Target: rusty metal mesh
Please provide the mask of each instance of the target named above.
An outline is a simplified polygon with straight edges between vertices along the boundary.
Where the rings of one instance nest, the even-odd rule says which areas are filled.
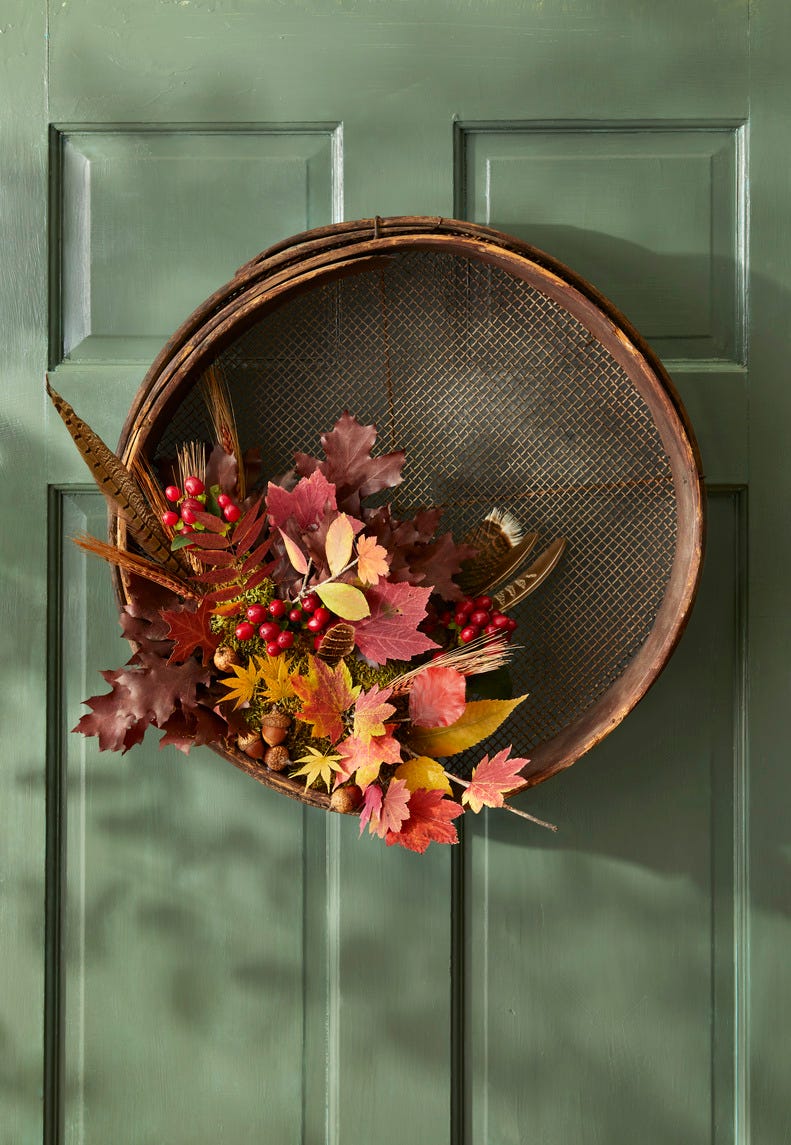
[[[566,554],[548,582],[517,610],[519,652],[512,668],[515,693],[530,695],[486,748],[492,752],[512,742],[520,755],[553,738],[589,709],[620,676],[650,632],[666,588],[675,552],[677,512],[669,461],[645,401],[609,352],[563,307],[509,273],[458,255],[414,250],[392,256],[379,268],[321,286],[287,303],[238,338],[219,358],[231,390],[244,446],[262,446],[266,478],[288,470],[295,451],[319,453],[318,439],[345,409],[378,425],[380,450],[406,449],[405,481],[397,491],[396,512],[442,504],[447,525],[458,539],[493,507],[509,508],[526,528],[542,534],[536,553],[560,535],[568,539]],[[185,438],[210,436],[198,389],[193,389],[178,409],[158,449],[161,455]],[[472,753],[456,770],[463,776],[479,756]]]

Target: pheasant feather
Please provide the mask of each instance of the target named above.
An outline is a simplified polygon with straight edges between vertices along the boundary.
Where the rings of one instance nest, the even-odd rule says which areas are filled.
[[[234,456],[237,463],[237,494],[240,501],[244,500],[246,492],[244,463],[234,414],[227,385],[222,374],[217,366],[210,366],[203,378],[203,393],[207,408],[211,418],[216,441],[227,454]]]
[[[566,545],[565,539],[559,538],[550,545],[526,571],[495,594],[492,598],[493,608],[505,612],[519,604],[536,590],[553,571],[560,560]]]
[[[494,509],[467,536],[464,542],[477,550],[476,556],[464,565],[459,581],[463,590],[469,595],[489,594],[497,585],[516,572],[532,550],[539,535],[534,532],[524,535],[518,523],[509,512]]]
[[[148,559],[118,548],[106,542],[101,541],[87,534],[79,534],[74,539],[74,543],[84,551],[95,555],[120,568],[126,573],[139,576],[163,587],[183,598],[200,599],[200,594],[182,578],[168,572]]]
[[[183,571],[183,564],[170,549],[169,541],[154,513],[150,509],[137,482],[127,468],[94,431],[78,416],[70,405],[47,381],[47,391],[55,407],[87,465],[98,487],[111,501],[125,521],[132,536],[146,553],[164,567],[175,573]]]

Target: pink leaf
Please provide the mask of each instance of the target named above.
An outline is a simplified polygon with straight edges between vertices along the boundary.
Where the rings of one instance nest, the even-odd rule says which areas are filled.
[[[414,656],[438,646],[417,628],[426,615],[426,604],[432,590],[401,583],[395,584],[384,581],[366,590],[371,615],[355,625],[355,640],[362,654],[377,664],[383,664],[390,659],[409,661]]]
[[[305,454],[298,454],[296,458],[298,472],[315,474],[316,468],[337,488],[338,505],[352,514],[358,511],[361,498],[399,484],[402,479],[401,472],[404,462],[404,452],[400,451],[373,458],[370,453],[378,434],[374,425],[363,426],[346,411],[331,432],[322,436],[321,441],[327,461],[320,463]]]
[[[402,825],[409,817],[410,813],[408,807],[410,796],[409,790],[404,780],[392,779],[388,787],[376,823],[372,814],[369,829],[369,833],[384,839],[389,832],[397,833],[402,829]]]
[[[297,483],[293,490],[289,491],[270,482],[266,493],[266,507],[273,525],[279,528],[285,526],[290,519],[295,520],[300,532],[318,523],[328,510],[337,509],[335,487],[327,480],[323,473],[317,470]]]
[[[288,558],[291,564],[296,571],[301,574],[306,574],[308,570],[308,562],[304,554],[295,542],[280,528],[279,532],[285,547]]]
[[[455,723],[461,716],[465,708],[466,681],[462,674],[450,667],[429,667],[414,678],[409,696],[409,712],[412,723],[417,726],[426,727],[444,727]]]
[[[503,807],[505,793],[513,792],[522,789],[528,782],[520,777],[519,772],[530,760],[516,757],[510,758],[511,745],[490,759],[487,754],[474,770],[469,784],[462,794],[462,803],[469,806],[473,812],[478,813],[484,805],[491,807]]]
[[[410,796],[408,806],[409,818],[402,823],[400,831],[388,831],[386,838],[387,845],[391,846],[396,844],[413,851],[423,853],[432,841],[450,844],[458,842],[458,835],[451,821],[463,813],[463,806],[443,796],[442,790],[416,789]]]
[[[359,833],[361,835],[367,823],[371,820],[378,823],[382,802],[382,792],[380,787],[375,784],[371,784],[366,790],[363,796],[363,805],[360,815],[360,822]]]

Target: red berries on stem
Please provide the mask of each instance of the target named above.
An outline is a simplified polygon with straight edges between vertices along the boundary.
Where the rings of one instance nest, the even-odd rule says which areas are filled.
[[[170,528],[174,527],[180,519],[178,513],[172,510],[169,510],[162,514],[161,519],[164,525]]]
[[[167,500],[174,503],[179,501],[182,495],[180,489],[174,485],[170,485],[165,488],[165,496]]]
[[[205,492],[205,484],[196,476],[191,475],[186,478],[184,483],[186,492],[191,497],[197,497]]]

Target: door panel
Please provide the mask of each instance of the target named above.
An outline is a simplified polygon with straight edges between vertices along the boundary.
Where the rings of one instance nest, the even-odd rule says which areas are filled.
[[[10,748],[0,778],[6,814],[2,953],[9,989],[0,1017],[2,1128],[9,1142],[58,1144],[274,1140],[342,1145],[404,1141],[477,1145],[618,1142],[784,1143],[789,1136],[783,1003],[788,999],[787,790],[787,536],[777,505],[787,503],[788,220],[785,127],[791,16],[782,0],[748,1],[670,0],[649,9],[630,0],[349,1],[85,0],[79,5],[12,1],[0,24],[7,271],[0,282],[6,360],[2,446],[6,663],[0,695]],[[556,837],[496,812],[467,825],[463,846],[415,856],[357,839],[356,823],[292,805],[200,749],[188,758],[150,742],[119,760],[70,735],[84,697],[102,689],[96,670],[124,660],[106,569],[89,564],[67,541],[80,527],[102,532],[103,509],[62,427],[44,407],[43,372],[111,444],[149,361],[191,308],[269,242],[316,224],[377,214],[456,214],[507,229],[563,259],[611,296],[659,350],[695,422],[711,492],[709,552],[698,605],[677,654],[655,688],[619,730],[573,769],[518,801],[561,827]],[[752,678],[752,757],[746,753],[747,664]],[[49,591],[49,657],[44,656],[44,603]],[[748,478],[752,564],[747,583]]]

